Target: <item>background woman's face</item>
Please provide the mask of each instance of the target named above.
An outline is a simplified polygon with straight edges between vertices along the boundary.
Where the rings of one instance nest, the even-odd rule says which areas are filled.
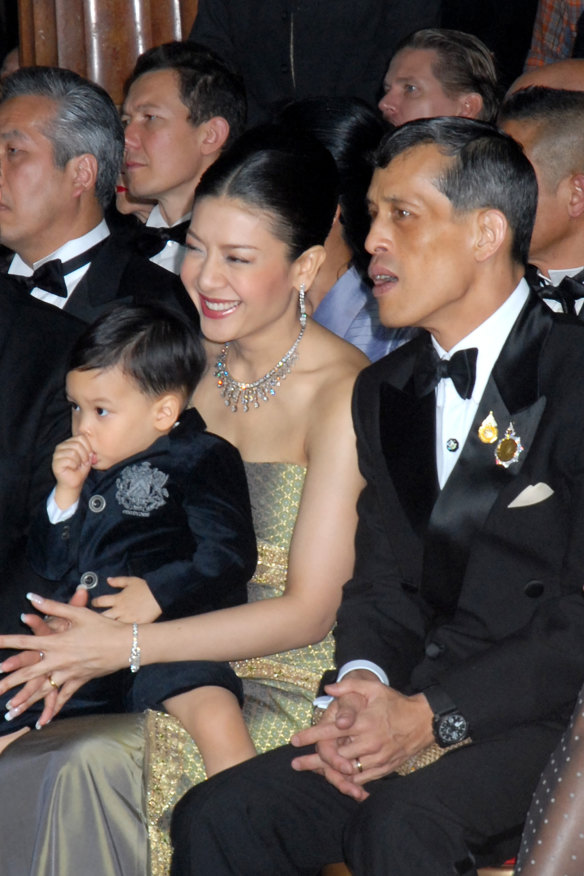
[[[268,215],[238,200],[225,197],[203,197],[195,205],[186,242],[187,252],[181,273],[181,278],[200,314],[202,331],[208,339],[223,342],[248,336],[276,321],[297,304],[293,287],[293,272],[287,245],[272,233]]]

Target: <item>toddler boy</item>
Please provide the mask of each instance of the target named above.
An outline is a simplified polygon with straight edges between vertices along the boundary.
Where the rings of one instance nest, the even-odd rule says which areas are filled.
[[[135,624],[190,615],[243,602],[257,556],[244,470],[238,451],[220,437],[206,433],[204,421],[188,403],[205,366],[204,350],[195,329],[181,316],[156,305],[114,308],[85,331],[72,353],[65,389],[72,406],[72,437],[57,446],[53,457],[54,489],[32,525],[28,552],[30,564],[42,577],[60,582],[55,598],[68,599],[79,586],[89,591],[92,606],[119,620]],[[180,719],[200,747],[208,772],[218,771],[255,753],[240,712],[241,684],[227,664],[204,661],[186,661],[172,664],[148,666],[135,673],[124,672],[86,684],[63,711],[67,714],[94,711],[133,711],[162,706]],[[31,724],[30,712],[14,717],[9,729]]]

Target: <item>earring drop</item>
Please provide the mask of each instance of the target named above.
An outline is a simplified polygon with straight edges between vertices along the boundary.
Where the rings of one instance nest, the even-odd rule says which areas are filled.
[[[304,329],[306,325],[307,316],[305,306],[305,297],[306,287],[304,283],[301,283],[299,289],[299,298],[300,320],[301,327]]]

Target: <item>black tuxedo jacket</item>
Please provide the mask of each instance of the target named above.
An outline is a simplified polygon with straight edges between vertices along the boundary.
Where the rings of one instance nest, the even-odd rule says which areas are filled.
[[[22,593],[26,592],[21,565],[29,520],[33,509],[52,488],[51,460],[55,445],[70,434],[70,407],[66,400],[64,391],[66,366],[71,348],[84,327],[83,323],[47,304],[28,296],[16,296],[0,290],[0,571],[2,578],[0,588],[0,627],[14,633],[19,611],[25,610],[26,602],[16,604],[9,595],[13,584]]]
[[[155,300],[179,310],[198,326],[199,322],[198,314],[179,277],[165,270],[138,253],[131,238],[122,233],[114,233],[107,237],[93,259],[88,270],[66,302],[64,311],[87,323],[92,323],[100,316],[118,304],[137,304]],[[20,292],[7,272],[12,256],[3,258],[0,270],[0,289],[14,293],[15,288]]]
[[[64,310],[90,324],[104,312],[119,304],[136,304],[155,300],[180,309],[198,325],[198,314],[179,277],[165,270],[137,253],[134,246],[122,235],[112,234],[107,239],[93,260],[89,269],[67,301]]]
[[[346,584],[336,631],[338,665],[362,657],[383,666],[395,688],[409,694],[438,682],[469,720],[472,739],[486,738],[524,722],[564,722],[568,718],[584,674],[584,326],[572,318],[555,315],[532,294],[523,309],[495,365],[459,459],[443,490],[439,490],[436,471],[434,392],[420,399],[413,393],[413,375],[418,350],[430,340],[425,334],[368,368],[358,377],[354,397],[354,416],[360,463],[367,484],[360,498],[354,578]],[[511,423],[524,449],[508,468],[496,464],[495,449]],[[480,441],[478,428],[491,411],[498,424],[498,441],[491,444]]]

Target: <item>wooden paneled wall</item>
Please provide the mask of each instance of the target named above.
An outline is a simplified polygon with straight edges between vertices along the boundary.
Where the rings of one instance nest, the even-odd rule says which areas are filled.
[[[23,65],[56,65],[71,69],[102,85],[119,106],[123,98],[123,83],[131,71],[139,54],[150,47],[173,40],[187,39],[196,15],[198,0],[19,0],[20,59]]]

